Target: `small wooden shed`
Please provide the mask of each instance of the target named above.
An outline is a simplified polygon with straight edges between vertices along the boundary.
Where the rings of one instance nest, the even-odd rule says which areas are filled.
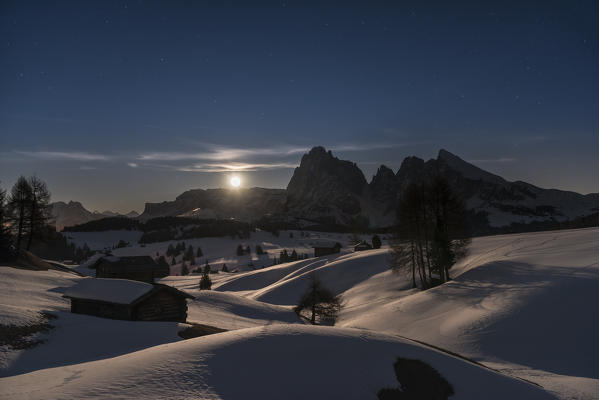
[[[96,278],[109,278],[133,280],[150,283],[154,283],[154,279],[168,276],[170,272],[168,265],[164,266],[156,263],[152,257],[148,256],[114,256],[110,255],[99,258],[90,268],[96,271]]]
[[[354,246],[354,251],[358,251],[371,250],[372,248],[372,246],[368,243],[365,241],[361,241]]]
[[[314,253],[314,257],[318,257],[338,253],[339,253],[341,248],[341,244],[337,242],[329,241],[318,241],[313,245]]]
[[[167,285],[159,284],[151,284],[137,281],[118,279],[87,278],[81,280],[74,286],[67,289],[63,296],[71,300],[71,313],[84,314],[113,319],[139,321],[170,321],[185,322],[187,317],[187,299],[193,299],[193,296]]]

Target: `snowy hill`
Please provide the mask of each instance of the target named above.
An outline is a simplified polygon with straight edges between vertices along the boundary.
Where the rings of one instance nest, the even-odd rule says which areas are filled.
[[[400,338],[358,330],[288,325],[275,325],[267,327],[252,328],[223,333],[155,347],[123,356],[74,366],[48,369],[3,379],[0,398],[12,399],[63,398],[101,398],[106,399],[129,398],[159,399],[170,398],[234,399],[299,399],[318,398],[373,399],[381,388],[398,386],[391,366],[398,356],[421,359],[440,371],[452,384],[457,394],[452,399],[480,399],[482,393],[486,399],[526,398],[530,400],[553,399],[551,395],[534,385],[507,377],[465,361]]]
[[[147,398],[339,398],[375,398],[379,388],[397,386],[391,366],[396,356],[419,358],[436,368],[454,387],[456,394],[450,399],[511,398],[597,399],[599,391],[599,355],[594,338],[599,336],[599,324],[592,314],[599,297],[599,228],[482,237],[473,239],[469,256],[451,269],[452,282],[424,292],[410,288],[409,278],[390,272],[388,248],[353,253],[347,247],[347,234],[319,234],[308,231],[309,237],[283,231],[278,237],[266,232],[253,233],[248,245],[262,244],[273,256],[283,248],[309,251],[311,242],[324,239],[339,241],[345,246],[339,254],[270,266],[265,257],[263,268],[232,273],[211,274],[213,291],[199,291],[199,274],[165,277],[161,281],[197,296],[188,302],[188,321],[222,328],[230,331],[184,341],[176,334],[185,324],[118,321],[71,314],[62,293],[83,278],[57,271],[30,271],[0,267],[1,323],[24,324],[36,321],[43,310],[59,317],[48,321],[57,328],[36,335],[47,342],[26,350],[3,349],[0,384],[0,398],[128,398],[135,394]],[[334,293],[342,295],[344,307],[335,327],[312,327],[303,323],[292,310],[313,271]],[[237,257],[234,252],[239,240],[226,237],[197,239],[186,243],[201,247],[214,267],[223,262],[240,268],[249,261],[257,263],[262,259],[254,254]],[[115,249],[118,255],[149,254],[165,251],[170,241]],[[312,367],[311,385],[296,384],[308,364]],[[487,369],[449,354],[458,354],[492,369]],[[126,382],[145,382],[132,389]],[[109,233],[106,241],[113,241],[115,233]],[[515,378],[527,379],[540,387]]]

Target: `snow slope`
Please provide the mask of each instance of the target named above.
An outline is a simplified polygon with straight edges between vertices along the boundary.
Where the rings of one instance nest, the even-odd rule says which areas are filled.
[[[535,381],[567,398],[599,398],[599,346],[595,343],[599,333],[599,324],[594,307],[599,299],[599,228],[589,229],[495,236],[475,239],[471,247],[471,255],[453,268],[452,273],[455,279],[449,283],[425,292],[408,291],[405,283],[395,281],[390,273],[386,272],[361,283],[343,294],[349,305],[342,313],[338,326],[359,327],[402,335],[442,347],[483,362],[508,373]],[[372,295],[379,292],[381,296]]]
[[[0,399],[100,398],[105,399],[140,398],[149,399],[302,399],[315,398],[372,399],[382,387],[398,387],[392,367],[397,356],[421,359],[437,369],[453,386],[456,393],[451,400],[525,398],[530,400],[553,399],[551,395],[534,385],[508,377],[448,355],[399,338],[359,330],[293,325],[275,325],[268,327],[243,329],[159,346],[115,358],[70,366],[43,370],[0,380]]]
[[[235,331],[184,341],[175,338],[176,324],[155,331],[129,321],[130,326],[112,325],[124,322],[67,314],[68,304],[60,296],[63,290],[81,278],[55,271],[27,271],[0,268],[0,300],[2,321],[32,320],[42,308],[56,311],[58,328],[50,332],[48,342],[9,359],[2,375],[36,371],[25,375],[0,378],[0,397],[8,387],[9,398],[43,398],[85,397],[128,398],[138,389],[141,397],[206,398],[371,398],[382,386],[396,386],[391,365],[396,355],[412,356],[431,362],[458,390],[453,398],[528,398],[599,399],[599,348],[593,339],[599,335],[595,306],[599,300],[599,228],[474,238],[469,255],[451,270],[453,281],[425,292],[410,288],[409,278],[390,272],[388,248],[355,253],[343,250],[341,254],[286,263],[246,272],[211,274],[214,291],[198,291],[199,275],[171,276],[160,280],[198,297],[189,303],[189,320]],[[292,310],[313,271],[334,292],[342,295],[344,306],[336,328],[317,328],[303,325]],[[212,266],[235,259],[240,267],[246,260],[233,254],[239,240],[211,238],[187,241],[207,254]],[[275,254],[283,248],[308,249],[311,238],[289,238],[285,231],[278,239],[263,231],[252,235],[251,247],[258,243]],[[458,353],[512,376],[527,379],[543,386],[547,392],[405,340],[400,335]],[[116,255],[150,254],[167,249],[168,242],[115,250]],[[317,371],[314,378],[301,378],[306,365]],[[128,390],[129,379],[145,383]],[[347,239],[347,235],[329,234],[334,240]],[[120,344],[124,334],[131,341]],[[332,375],[328,371],[333,367],[340,372]],[[91,320],[101,320],[103,329]]]

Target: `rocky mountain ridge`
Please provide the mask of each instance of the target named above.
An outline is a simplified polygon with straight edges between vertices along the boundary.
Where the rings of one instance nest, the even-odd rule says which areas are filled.
[[[397,172],[382,164],[369,182],[355,163],[335,157],[332,153],[319,145],[303,155],[286,189],[197,189],[186,191],[174,200],[160,203],[146,203],[144,212],[138,217],[142,220],[165,216],[182,216],[215,219],[236,219],[248,222],[267,219],[288,223],[298,226],[341,226],[354,229],[391,227],[395,222],[395,211],[397,203],[403,192],[411,182],[417,182],[439,175],[446,179],[453,188],[466,203],[474,225],[479,233],[489,232],[494,228],[520,224],[563,222],[599,213],[599,194],[582,194],[554,189],[543,189],[521,181],[510,182],[497,175],[488,172],[445,150],[440,150],[437,157],[426,161],[417,157],[406,157]]]

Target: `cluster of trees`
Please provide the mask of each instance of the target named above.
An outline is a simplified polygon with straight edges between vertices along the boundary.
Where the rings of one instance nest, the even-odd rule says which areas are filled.
[[[420,282],[420,288],[426,289],[450,280],[449,270],[455,262],[466,255],[467,247],[470,242],[470,233],[465,205],[459,200],[445,180],[436,177],[425,183],[412,183],[405,191],[400,202],[397,213],[398,222],[395,241],[392,246],[393,266],[394,271],[405,271],[411,274],[412,286],[417,288],[417,277]]]
[[[218,220],[214,219],[202,220],[192,218],[176,217],[159,217],[148,220],[146,223],[140,223],[138,228],[144,231],[139,241],[141,243],[149,243],[172,240],[177,240],[207,237],[218,237],[227,236],[245,238],[250,237],[250,225],[244,222],[233,220]]]
[[[302,259],[306,259],[309,257],[308,254],[298,254],[294,248],[290,254],[286,249],[284,249],[280,252],[279,263],[283,263],[300,260]]]
[[[5,190],[0,189],[0,252],[4,258],[11,259],[19,249],[30,249],[34,240],[42,238],[51,219],[49,203],[50,199],[50,193],[45,182],[34,176],[27,178],[20,176],[8,195]]]

